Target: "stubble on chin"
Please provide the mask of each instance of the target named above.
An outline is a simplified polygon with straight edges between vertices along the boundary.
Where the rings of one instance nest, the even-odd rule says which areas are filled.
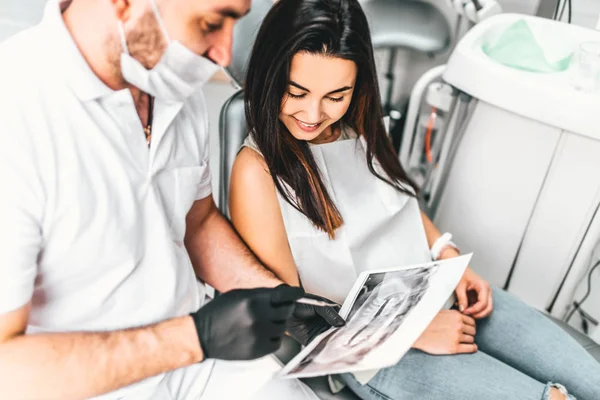
[[[149,69],[153,68],[159,61],[167,45],[167,42],[159,26],[153,13],[148,10],[137,22],[133,29],[127,30],[125,33],[129,54],[141,63],[145,67]],[[126,83],[122,76],[120,64],[121,54],[126,51],[122,46],[119,31],[116,29],[114,34],[106,38],[105,47],[107,48],[108,62],[112,68],[116,77],[124,84]]]

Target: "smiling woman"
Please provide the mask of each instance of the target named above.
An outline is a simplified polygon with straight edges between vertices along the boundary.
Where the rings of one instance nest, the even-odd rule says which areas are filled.
[[[300,2],[293,15],[283,15],[294,7],[285,8],[283,3],[277,3],[259,31],[249,64],[245,92],[246,113],[248,125],[269,169],[277,190],[288,203],[308,217],[313,224],[333,238],[343,219],[324,186],[309,145],[336,141],[346,131],[352,131],[366,141],[366,158],[369,169],[373,174],[402,192],[412,196],[414,191],[406,188],[413,186],[399,162],[385,129],[371,41],[367,20],[356,2],[307,2]],[[338,8],[336,18],[322,18],[323,13],[335,13]],[[381,165],[381,171],[376,171],[373,165],[373,158]],[[347,20],[335,19],[344,14]]]

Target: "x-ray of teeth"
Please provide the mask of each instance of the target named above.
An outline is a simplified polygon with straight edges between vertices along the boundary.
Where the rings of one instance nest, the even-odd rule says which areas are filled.
[[[308,368],[330,368],[337,365],[344,364],[349,365],[360,362],[364,355],[384,341],[397,329],[407,315],[418,303],[429,286],[429,278],[437,272],[438,266],[426,268],[418,268],[370,275],[363,287],[349,315],[346,326],[335,331],[307,356],[294,372],[298,372]]]
[[[340,313],[346,320],[346,325],[340,328],[334,328],[318,337],[305,348],[278,373],[279,378],[299,378],[338,374],[350,372],[364,385],[381,369],[397,364],[442,308],[452,303],[451,297],[471,258],[470,254],[455,258],[416,265],[361,272],[345,300]]]

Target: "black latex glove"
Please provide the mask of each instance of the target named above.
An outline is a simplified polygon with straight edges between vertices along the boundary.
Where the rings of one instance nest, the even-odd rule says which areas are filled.
[[[292,314],[296,300],[303,296],[304,292],[301,288],[282,285],[273,289],[233,290],[217,297],[199,310],[191,315],[195,323],[200,343],[206,359],[211,358],[225,360],[253,360],[274,352],[279,349],[286,326],[286,322]]]
[[[295,309],[291,317],[288,321],[287,332],[298,342],[305,346],[312,341],[315,337],[324,332],[332,327],[339,327],[345,325],[344,319],[338,313],[341,307],[322,307],[309,305],[300,303],[296,303]],[[304,297],[320,301],[324,301],[330,303],[334,303],[326,298],[310,294],[305,294]]]

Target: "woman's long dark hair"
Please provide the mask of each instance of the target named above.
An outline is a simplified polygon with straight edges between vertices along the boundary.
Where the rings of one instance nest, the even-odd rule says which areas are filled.
[[[357,0],[279,0],[268,13],[259,31],[251,56],[245,86],[245,112],[250,131],[263,155],[278,191],[291,205],[309,218],[316,227],[328,233],[331,238],[335,238],[335,230],[344,223],[338,209],[327,192],[307,142],[295,139],[279,119],[283,99],[288,89],[291,61],[295,54],[302,52],[324,55],[353,61],[357,67],[357,76],[354,93],[348,110],[342,120],[367,142],[366,154],[369,170],[380,179],[409,195],[417,190],[403,169],[383,124],[383,113],[368,22]],[[373,166],[375,158],[386,174],[380,175]]]

